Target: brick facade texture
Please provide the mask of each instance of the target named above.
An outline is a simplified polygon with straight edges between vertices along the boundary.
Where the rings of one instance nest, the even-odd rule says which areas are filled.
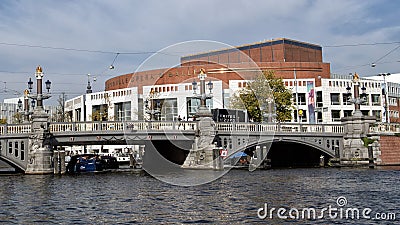
[[[228,68],[245,69],[257,67],[261,70],[270,70],[275,71],[276,76],[282,78],[290,79],[294,78],[294,70],[298,79],[305,78],[316,78],[316,86],[320,86],[320,78],[330,78],[330,64],[322,62],[322,49],[320,46],[286,39],[278,39],[276,40],[240,46],[235,49],[228,49],[228,51],[220,50],[208,52],[181,58],[181,66],[173,68],[144,71],[117,76],[106,81],[105,86],[105,90],[112,90],[130,87],[138,87],[139,94],[142,94],[142,86],[169,84],[192,82],[197,76],[201,68],[205,69],[210,80],[221,80],[223,83],[223,88],[228,88],[229,80],[249,80],[254,77],[254,73],[242,71],[238,73],[230,71],[221,71],[222,68]]]
[[[394,136],[380,136],[380,142],[379,140],[380,145],[381,155],[382,165],[400,165],[400,137]]]

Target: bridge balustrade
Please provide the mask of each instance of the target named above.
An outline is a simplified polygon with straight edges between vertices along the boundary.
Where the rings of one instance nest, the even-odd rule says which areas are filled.
[[[25,124],[21,125],[8,125],[6,126],[6,130],[2,130],[2,134],[4,134],[4,132],[8,134],[17,134],[30,133],[31,131],[31,125],[29,124]]]
[[[101,121],[96,121],[92,122],[80,122],[58,123],[50,123],[50,132],[54,133],[69,132],[67,131],[76,132],[108,131],[121,131],[125,129],[136,130],[196,130],[196,122],[184,122],[162,121]],[[325,132],[330,133],[344,133],[344,127],[340,124],[292,124],[288,123],[274,124],[252,123],[220,123],[216,123],[216,131],[237,131],[260,132],[296,132],[319,133]],[[8,125],[0,126],[0,134],[8,134],[31,133],[31,124],[21,124],[19,125]],[[370,132],[380,132],[385,131],[400,132],[400,125],[380,125],[370,127]]]
[[[54,133],[58,133],[71,131],[76,132],[106,131],[123,131],[124,129],[137,130],[188,130],[192,130],[196,129],[196,122],[181,122],[179,123],[171,121],[117,121],[104,121],[100,122],[97,121],[93,122],[81,122],[59,123],[54,123],[50,124],[50,132]]]
[[[371,125],[369,128],[369,132],[372,133],[389,133],[400,132],[400,124],[395,123],[394,125],[393,123],[391,124],[378,123]]]
[[[261,132],[287,132],[320,133],[324,132],[333,133],[344,133],[344,129],[343,125],[339,124],[330,125],[326,124],[321,125],[315,124],[291,124],[287,123],[279,124],[273,124],[251,123],[217,123],[215,128],[219,131],[238,131]]]
[[[335,133],[344,133],[344,126],[342,125],[324,125],[324,128],[322,132]]]

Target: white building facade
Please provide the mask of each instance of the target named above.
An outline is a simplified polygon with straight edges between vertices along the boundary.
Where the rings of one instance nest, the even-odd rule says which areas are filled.
[[[113,120],[117,121],[126,120],[149,120],[148,110],[155,110],[159,113],[153,119],[167,121],[175,120],[179,117],[189,119],[195,114],[199,105],[199,99],[194,98],[192,83],[180,83],[163,85],[143,86],[143,90],[139,91],[137,87],[92,93],[80,96],[66,101],[65,111],[69,113],[71,121]],[[340,123],[340,118],[352,115],[355,106],[349,101],[347,88],[350,87],[350,93],[354,95],[354,86],[350,76],[343,78],[320,79],[321,86],[316,86],[316,79],[312,78],[300,79],[283,79],[285,86],[293,92],[293,109],[292,120],[286,122],[319,123]],[[365,102],[361,104],[360,109],[364,115],[376,116],[379,121],[384,121],[384,110],[385,97],[382,93],[382,81],[361,78],[359,82],[360,88],[365,87]],[[229,80],[228,89],[224,89],[221,81],[213,81],[212,99],[207,100],[207,107],[211,109],[229,108],[229,98],[238,90],[245,87],[248,81],[242,80]],[[388,87],[388,104],[392,106],[398,106],[400,94],[400,84],[389,82]],[[399,118],[399,110],[390,109],[391,116]]]

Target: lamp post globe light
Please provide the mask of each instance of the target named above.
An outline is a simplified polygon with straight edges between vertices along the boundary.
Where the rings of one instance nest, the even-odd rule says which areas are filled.
[[[200,94],[197,94],[198,85],[195,79],[192,83],[192,88],[194,93],[194,98],[199,99],[200,99],[200,105],[198,110],[196,113],[196,117],[210,117],[212,116],[211,111],[207,108],[206,104],[206,100],[208,99],[212,99],[212,94],[213,84],[210,80],[207,84],[207,88],[209,89],[209,93],[206,93],[206,85],[205,80],[207,76],[207,75],[204,68],[201,68],[198,77],[200,81]]]
[[[383,81],[382,94],[384,97],[384,114],[385,122],[389,124],[390,124],[390,120],[388,108],[388,95],[386,77],[392,75],[389,73],[379,73],[378,76],[382,76],[383,77]]]

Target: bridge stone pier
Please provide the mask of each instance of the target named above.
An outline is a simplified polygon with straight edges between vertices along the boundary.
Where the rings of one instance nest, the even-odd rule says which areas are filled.
[[[220,159],[219,154],[219,150],[214,143],[215,133],[215,122],[209,117],[201,117],[198,123],[193,145],[182,167],[182,168],[195,169],[213,169],[218,170],[223,169],[222,165],[219,161]]]
[[[53,157],[53,152],[51,148],[51,134],[49,130],[48,114],[43,110],[39,109],[33,113],[32,118],[32,131],[28,138],[28,161],[25,172],[27,174],[48,174],[53,173],[54,169],[52,155]]]
[[[362,115],[361,111],[357,110],[353,116],[342,118],[342,122],[344,126],[344,133],[343,137],[344,143],[344,147],[342,153],[340,157],[340,163],[343,165],[349,165],[368,164],[368,159],[371,157],[367,147],[364,146],[363,138],[366,138],[369,131],[369,127],[376,122],[376,118]]]

